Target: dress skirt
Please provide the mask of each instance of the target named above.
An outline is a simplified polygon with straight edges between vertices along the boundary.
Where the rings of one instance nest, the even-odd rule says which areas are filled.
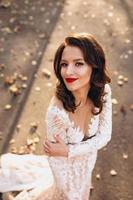
[[[3,155],[2,154],[0,161],[0,191],[1,193],[18,191],[16,196],[11,198],[13,199],[11,200],[43,200],[47,199],[48,200],[52,200],[52,196],[54,195],[55,186],[53,174],[51,169],[49,165],[48,158],[46,155],[31,155],[33,154],[20,155],[8,153]]]

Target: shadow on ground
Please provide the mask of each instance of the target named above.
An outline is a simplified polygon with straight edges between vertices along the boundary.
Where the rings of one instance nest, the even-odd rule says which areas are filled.
[[[10,140],[15,126],[19,118],[25,102],[27,98],[36,75],[42,56],[49,41],[50,36],[55,26],[61,11],[64,4],[64,0],[56,1],[58,0],[41,0],[37,1],[35,0],[27,1],[29,0],[21,1],[13,0],[11,5],[7,6],[1,5],[0,8],[0,73],[0,95],[1,93],[0,108],[0,152],[5,152],[7,148],[9,140]]]

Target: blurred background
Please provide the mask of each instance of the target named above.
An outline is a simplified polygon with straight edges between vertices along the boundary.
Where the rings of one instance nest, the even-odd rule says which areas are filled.
[[[112,140],[104,149],[100,150],[93,175],[91,200],[133,200],[133,146],[133,100],[132,96],[133,90],[133,65],[133,45],[132,41],[133,37],[133,0],[81,0],[37,0],[0,0],[0,153],[10,152],[14,153],[23,154],[28,153],[43,154],[42,144],[46,137],[45,120],[45,114],[50,99],[54,91],[56,81],[53,72],[53,59],[55,51],[60,43],[69,33],[76,32],[88,32],[94,35],[101,43],[106,53],[107,63],[112,79],[113,126]]]

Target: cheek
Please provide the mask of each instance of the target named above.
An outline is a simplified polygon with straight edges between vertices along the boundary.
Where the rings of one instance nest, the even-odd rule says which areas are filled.
[[[91,69],[88,73],[88,77],[91,78],[92,72],[92,71]]]
[[[62,68],[60,72],[62,77],[64,76],[64,70],[63,72]]]
[[[84,70],[81,70],[80,74],[81,76],[82,77],[86,79],[90,79],[92,73],[92,69],[90,67],[89,71],[88,69]]]
[[[89,68],[88,72],[88,76],[91,77],[92,73],[92,68]]]

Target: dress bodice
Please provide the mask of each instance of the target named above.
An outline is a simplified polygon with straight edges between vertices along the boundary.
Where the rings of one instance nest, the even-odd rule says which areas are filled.
[[[56,105],[54,104],[50,104],[47,111],[46,116],[47,137],[49,141],[56,142],[54,137],[57,133],[62,138],[65,143],[69,145],[69,155],[70,157],[82,155],[94,152],[104,147],[108,142],[111,138],[112,128],[112,108],[111,93],[111,89],[110,87],[107,83],[104,90],[105,94],[104,99],[103,108],[101,113],[92,117],[91,121],[88,125],[88,132],[85,134],[89,137],[88,138],[87,140],[83,141],[84,135],[83,131],[81,131],[79,127],[76,127],[72,121],[70,119],[68,114],[64,108],[60,108]],[[93,137],[90,136],[95,136]]]
[[[82,141],[84,137],[84,135],[86,135],[88,138],[94,135],[95,135],[96,132],[98,127],[99,119],[99,115],[96,115],[92,117],[89,124],[88,125],[88,130],[86,134],[83,133],[83,132],[78,125],[78,127],[75,126],[74,122],[70,120],[68,113],[66,112],[64,108],[59,108],[58,106],[54,105],[50,105],[47,111],[46,119],[47,125],[47,127],[49,131],[48,138],[50,141],[55,142],[54,136],[55,134],[59,134],[62,140],[67,144],[74,144]],[[54,128],[52,125],[54,120],[54,123],[55,121]],[[60,129],[60,133],[59,131]]]

